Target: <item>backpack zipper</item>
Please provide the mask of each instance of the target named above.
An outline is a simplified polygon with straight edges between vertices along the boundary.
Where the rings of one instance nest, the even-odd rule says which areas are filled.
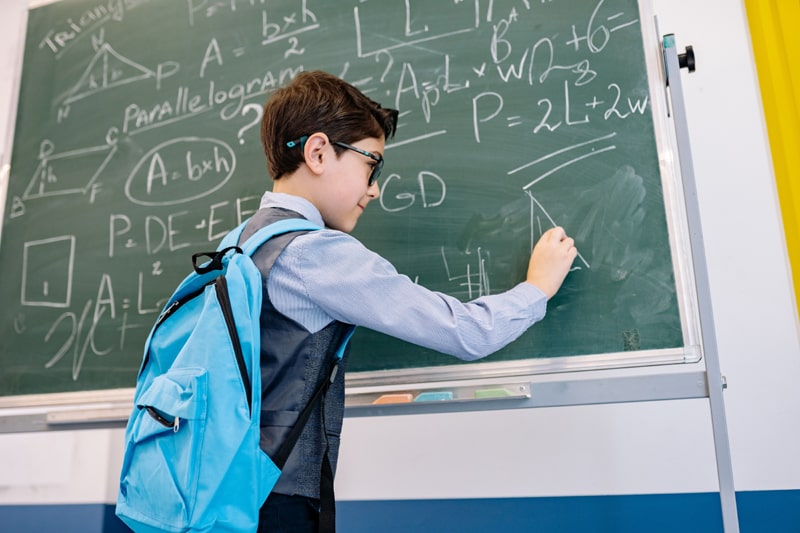
[[[172,421],[167,419],[153,407],[148,405],[144,405],[143,407],[149,415],[159,423],[164,426],[173,429],[173,433],[174,432],[178,433],[180,424],[180,418],[176,416]]]
[[[232,309],[231,307],[226,278],[220,275],[214,282],[218,301],[224,317],[232,344],[242,380],[244,386],[250,414],[252,414],[252,386],[248,375],[241,344],[236,327]]]
[[[152,335],[162,325],[164,321],[177,311],[184,304],[202,294],[206,288],[212,281],[199,289],[173,302],[160,314],[155,323],[152,330]],[[137,375],[140,376],[149,361],[150,354],[148,349],[144,356]]]
[[[160,326],[165,320],[179,309],[182,305],[203,293],[205,288],[209,284],[207,284],[202,287],[178,300],[176,300],[166,309],[159,316],[154,326],[154,330]]]

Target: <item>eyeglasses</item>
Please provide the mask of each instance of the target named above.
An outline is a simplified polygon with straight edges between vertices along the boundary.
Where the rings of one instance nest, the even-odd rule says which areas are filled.
[[[342,142],[332,141],[332,144],[355,152],[370,158],[375,162],[368,179],[368,186],[372,186],[379,176],[385,161],[381,155],[376,155],[368,151],[362,149]],[[309,136],[304,135],[298,139],[286,143],[286,147],[293,148],[298,145],[302,150],[308,137]]]

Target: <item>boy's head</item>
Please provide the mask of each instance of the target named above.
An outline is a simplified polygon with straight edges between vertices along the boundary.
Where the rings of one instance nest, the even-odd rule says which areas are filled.
[[[343,143],[351,144],[366,138],[380,138],[387,139],[393,136],[397,125],[398,111],[382,107],[345,81],[322,71],[301,72],[290,84],[276,91],[266,103],[261,124],[261,137],[267,159],[268,170],[274,181],[297,170],[304,161],[302,150],[287,146],[287,142],[318,132],[324,132],[330,139]],[[335,145],[338,154],[346,149]]]

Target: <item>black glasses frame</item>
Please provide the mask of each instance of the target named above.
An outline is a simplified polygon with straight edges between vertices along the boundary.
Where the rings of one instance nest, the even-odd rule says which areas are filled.
[[[372,186],[376,181],[380,174],[384,163],[384,158],[380,155],[376,155],[370,152],[346,143],[336,141],[332,141],[332,144],[355,152],[370,158],[376,162],[368,178],[368,186]],[[303,149],[305,142],[309,137],[305,135],[296,140],[286,142],[286,147],[293,148],[298,145],[301,149]]]
[[[342,147],[368,157],[374,161],[375,161],[375,165],[372,170],[368,179],[368,186],[372,186],[379,176],[385,161],[381,155],[376,155],[368,151],[362,149],[342,142],[332,141],[332,144]]]

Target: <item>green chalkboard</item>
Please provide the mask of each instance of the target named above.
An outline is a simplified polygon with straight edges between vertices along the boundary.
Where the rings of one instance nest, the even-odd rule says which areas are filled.
[[[191,253],[211,249],[221,236],[256,209],[260,195],[271,186],[257,133],[262,104],[273,90],[302,70],[323,69],[350,81],[376,100],[402,111],[397,135],[387,146],[381,197],[363,217],[354,235],[421,284],[465,299],[502,291],[523,279],[529,251],[542,232],[557,223],[575,237],[580,254],[562,291],[550,304],[545,321],[489,360],[505,361],[680,348],[684,345],[642,36],[637,0],[422,1],[358,0],[341,1],[73,0],[54,3],[29,11],[10,175],[0,246],[0,395],[12,395],[125,388],[134,384],[144,339],[166,297],[189,270]],[[350,372],[461,365],[458,360],[362,330],[355,338]]]

